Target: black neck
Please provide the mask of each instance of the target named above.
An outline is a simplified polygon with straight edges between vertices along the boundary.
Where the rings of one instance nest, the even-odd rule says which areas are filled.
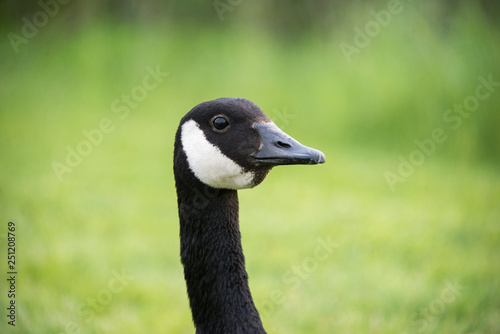
[[[194,322],[197,328],[197,333],[266,333],[252,299],[248,284],[248,280],[242,248],[238,217],[238,199],[236,190],[225,190],[212,188],[203,184],[197,180],[192,179],[187,183],[177,178],[176,183],[178,199],[180,223],[181,254],[188,294]]]

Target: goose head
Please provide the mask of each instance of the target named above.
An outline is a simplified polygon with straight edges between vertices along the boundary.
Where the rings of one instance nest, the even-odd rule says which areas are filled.
[[[279,165],[302,164],[319,164],[325,162],[325,155],[319,151],[301,144],[277,127],[269,117],[255,104],[249,100],[238,98],[222,98],[216,100],[204,102],[196,106],[182,118],[176,137],[176,162],[186,164],[197,179],[204,184],[214,188],[229,189],[238,189],[251,188],[261,183],[272,168]]]

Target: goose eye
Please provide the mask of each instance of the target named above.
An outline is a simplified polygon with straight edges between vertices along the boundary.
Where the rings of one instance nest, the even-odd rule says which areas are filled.
[[[223,131],[225,129],[230,125],[228,120],[225,117],[219,116],[213,120],[213,125],[215,129],[219,131]]]

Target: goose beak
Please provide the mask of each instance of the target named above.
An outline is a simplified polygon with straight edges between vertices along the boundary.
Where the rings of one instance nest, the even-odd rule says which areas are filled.
[[[278,128],[273,122],[268,123],[255,123],[254,127],[261,137],[262,145],[259,151],[253,154],[252,157],[258,166],[272,166],[298,164],[320,164],[326,161],[325,155],[320,151],[303,145]]]

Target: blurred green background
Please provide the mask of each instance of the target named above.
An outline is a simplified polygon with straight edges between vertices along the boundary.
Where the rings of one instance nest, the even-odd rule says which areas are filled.
[[[326,153],[327,164],[313,167],[295,166],[276,168],[259,188],[240,192],[240,220],[251,290],[268,333],[500,333],[500,54],[499,3],[491,1],[229,1],[39,1],[0,1],[0,50],[0,224],[3,277],[7,277],[7,222],[17,223],[17,326],[7,325],[7,287],[5,278],[0,280],[1,333],[194,333],[179,256],[179,231],[172,167],[173,138],[180,118],[199,102],[222,97],[245,97],[257,103],[287,134]],[[316,252],[325,242],[336,244],[320,253]]]

